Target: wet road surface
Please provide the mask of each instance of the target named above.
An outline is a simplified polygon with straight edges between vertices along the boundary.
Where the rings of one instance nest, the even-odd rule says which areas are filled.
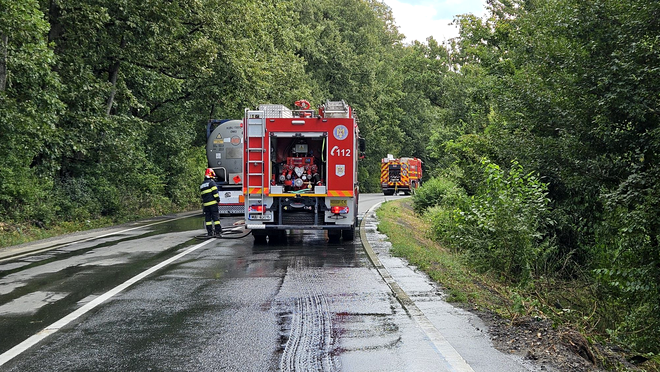
[[[71,244],[57,243],[60,247],[16,259],[0,261],[0,364],[1,371],[60,371],[83,370],[106,371],[400,371],[520,371],[529,369],[521,361],[494,351],[478,319],[445,303],[439,290],[422,275],[388,253],[388,242],[376,231],[377,221],[366,211],[385,197],[374,195],[361,195],[360,216],[372,257],[366,253],[360,235],[352,242],[329,242],[323,231],[290,231],[286,242],[255,246],[253,238],[200,240],[194,237],[202,232],[203,216],[196,214],[169,222],[119,230],[115,234]],[[17,345],[75,311],[100,301],[104,301],[53,331],[33,346],[16,351]],[[154,271],[106,298],[108,292],[149,269]],[[229,225],[238,218],[224,217],[223,226]],[[401,293],[392,290],[393,284]]]

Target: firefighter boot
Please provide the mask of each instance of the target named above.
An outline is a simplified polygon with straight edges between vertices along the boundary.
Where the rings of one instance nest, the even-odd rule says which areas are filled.
[[[215,235],[213,236],[217,237],[221,237],[222,235],[222,230],[221,225],[216,225],[215,228]]]
[[[208,226],[207,228],[207,232],[206,237],[210,237],[208,238],[214,237],[214,235],[213,230],[211,226]]]

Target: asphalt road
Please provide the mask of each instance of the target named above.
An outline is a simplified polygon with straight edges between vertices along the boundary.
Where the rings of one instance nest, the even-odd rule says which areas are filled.
[[[361,234],[352,242],[329,242],[323,231],[290,231],[286,242],[255,246],[253,238],[199,240],[194,237],[202,232],[202,216],[198,213],[166,217],[0,250],[0,371],[423,371],[532,371],[523,361],[492,349],[485,326],[475,317],[442,301],[443,293],[423,275],[389,253],[389,243],[377,231],[377,222],[370,210],[380,202],[394,198],[376,194],[360,195]],[[239,218],[223,217],[223,226],[230,225]]]

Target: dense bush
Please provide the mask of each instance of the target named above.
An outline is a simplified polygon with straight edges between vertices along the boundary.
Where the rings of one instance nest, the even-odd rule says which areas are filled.
[[[524,174],[521,166],[514,162],[508,172],[496,165],[483,159],[482,166],[485,181],[478,188],[476,194],[468,197],[457,207],[441,208],[434,210],[435,216],[431,217],[434,222],[434,231],[438,234],[438,238],[454,250],[464,252],[469,256],[475,266],[481,270],[495,272],[510,282],[523,283],[537,276],[547,269],[548,261],[554,247],[552,237],[548,235],[548,228],[552,223],[548,216],[549,211],[546,185],[542,183],[532,174]]]
[[[660,274],[660,254],[657,249],[659,236],[653,222],[657,214],[657,208],[645,208],[644,205],[658,205],[658,192],[648,195],[636,194],[638,198],[654,199],[635,207],[624,208],[619,205],[622,201],[612,195],[608,195],[611,201],[607,208],[603,222],[596,231],[596,241],[592,253],[595,278],[599,281],[600,297],[610,299],[604,302],[599,312],[604,323],[599,326],[615,338],[637,349],[660,350]],[[640,333],[635,330],[646,330]]]
[[[424,182],[420,188],[416,192],[413,196],[413,208],[416,213],[421,214],[425,213],[431,208],[438,205],[442,205],[445,208],[450,208],[460,201],[464,198],[464,192],[462,188],[458,187],[456,183],[449,178],[445,177],[436,177]]]
[[[660,145],[660,75],[659,2],[643,0],[555,0],[551,1],[489,0],[490,18],[480,18],[470,15],[459,16],[460,33],[453,55],[457,73],[446,76],[443,82],[450,97],[445,98],[441,136],[434,133],[432,154],[440,164],[461,169],[457,183],[471,195],[470,208],[463,208],[453,215],[432,209],[437,221],[443,220],[448,227],[438,226],[437,233],[444,239],[463,237],[462,245],[493,256],[482,255],[484,259],[508,261],[497,249],[507,245],[525,247],[548,244],[548,249],[540,248],[540,255],[552,254],[552,260],[537,258],[528,265],[530,271],[544,262],[562,262],[562,269],[554,273],[558,280],[578,280],[589,285],[598,284],[599,291],[593,292],[593,325],[639,352],[659,353],[660,219],[658,214],[660,174],[658,156]],[[528,222],[511,217],[525,198],[513,197],[502,189],[499,201],[480,188],[484,183],[478,171],[478,158],[483,156],[501,165],[515,160],[546,183],[554,226],[544,226],[545,216],[524,208],[517,213],[528,218]],[[522,249],[516,271],[525,272],[530,250]],[[508,244],[495,231],[512,235]]]

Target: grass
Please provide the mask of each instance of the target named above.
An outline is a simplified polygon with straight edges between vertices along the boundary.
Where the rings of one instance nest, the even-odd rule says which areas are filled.
[[[426,273],[433,280],[441,284],[447,294],[446,301],[465,305],[477,310],[486,309],[502,314],[508,313],[513,303],[501,294],[508,291],[506,287],[502,285],[487,275],[475,273],[465,262],[463,256],[449,251],[430,239],[426,232],[430,230],[429,222],[416,216],[410,205],[411,199],[403,199],[396,201],[385,203],[375,212],[379,219],[378,230],[387,235],[392,245],[392,254],[404,258],[410,263]]]
[[[76,222],[61,222],[48,227],[41,227],[31,224],[26,223],[20,224],[14,224],[0,223],[0,248],[12,246],[70,233],[75,232],[88,230],[100,227],[109,226],[115,222],[108,219],[100,219],[100,220]]]
[[[429,237],[431,229],[430,222],[416,215],[412,208],[410,198],[384,203],[376,212],[379,219],[378,229],[388,237],[392,244],[392,254],[405,258],[409,262],[428,274],[430,278],[444,286],[448,294],[448,301],[467,304],[479,309],[487,309],[513,320],[521,316],[539,316],[551,319],[556,322],[576,325],[580,328],[587,328],[585,324],[577,325],[586,313],[592,311],[592,295],[589,286],[577,281],[561,282],[547,278],[540,278],[531,285],[524,287],[512,285],[488,272],[477,272],[470,264],[465,256],[444,248],[436,241]],[[565,304],[558,310],[558,304]]]

